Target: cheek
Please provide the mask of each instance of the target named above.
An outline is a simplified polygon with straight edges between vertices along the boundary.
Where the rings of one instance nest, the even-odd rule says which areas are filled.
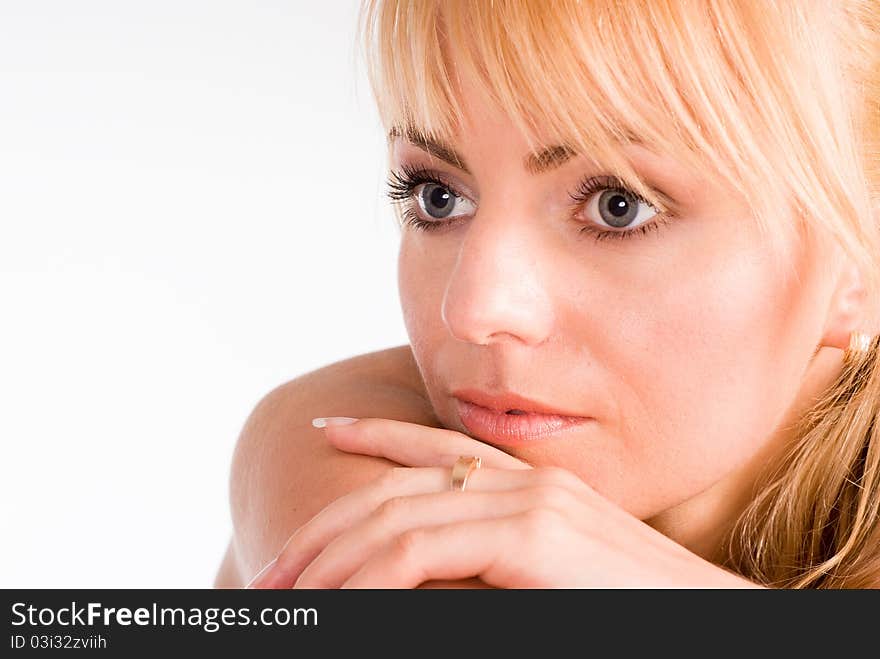
[[[428,255],[426,241],[405,231],[401,237],[398,259],[398,289],[401,308],[408,336],[414,352],[418,357],[436,341],[441,340],[443,327],[440,313],[443,293],[447,277],[447,263],[443,251],[435,244]]]
[[[803,301],[806,281],[788,277],[770,253],[755,249],[754,244],[737,249],[719,250],[664,268],[634,274],[609,307],[617,310],[614,319],[615,336],[604,344],[607,368],[617,383],[616,433],[622,460],[641,480],[641,487],[632,483],[617,495],[631,499],[627,507],[647,513],[676,504],[702,491],[753,457],[766,443],[798,390],[816,323]],[[603,330],[613,327],[605,319]]]

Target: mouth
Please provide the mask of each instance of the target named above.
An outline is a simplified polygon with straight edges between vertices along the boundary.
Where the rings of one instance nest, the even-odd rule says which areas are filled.
[[[489,408],[466,399],[456,397],[457,410],[462,424],[473,437],[490,444],[501,446],[518,446],[546,439],[557,438],[569,429],[595,420],[590,417],[576,416],[532,411],[514,407],[503,409]]]

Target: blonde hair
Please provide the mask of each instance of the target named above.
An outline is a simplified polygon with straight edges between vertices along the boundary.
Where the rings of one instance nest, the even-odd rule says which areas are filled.
[[[658,209],[670,210],[622,154],[621,145],[636,140],[656,153],[674,153],[682,167],[744,196],[763,238],[773,244],[782,264],[791,264],[791,248],[798,236],[810,231],[838,245],[859,268],[867,290],[871,328],[880,316],[880,67],[880,5],[874,0],[731,0],[624,2],[613,0],[456,0],[365,0],[360,18],[370,77],[383,125],[389,131],[410,128],[451,143],[464,116],[458,93],[461,76],[470,76],[489,100],[514,121],[533,148],[559,143],[591,158]],[[726,564],[743,575],[768,585],[792,587],[857,587],[880,582],[880,428],[874,423],[880,413],[880,363],[876,339],[865,356],[847,362],[839,379],[803,418],[796,443],[780,468],[769,475],[728,538]]]

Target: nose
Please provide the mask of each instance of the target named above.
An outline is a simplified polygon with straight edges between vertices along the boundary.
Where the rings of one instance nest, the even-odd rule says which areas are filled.
[[[553,308],[542,275],[551,253],[537,235],[538,227],[527,219],[502,211],[491,213],[484,205],[471,220],[459,247],[457,260],[446,287],[442,305],[442,319],[452,335],[459,340],[481,345],[502,341],[515,342],[531,346],[538,345],[547,339],[553,327]]]

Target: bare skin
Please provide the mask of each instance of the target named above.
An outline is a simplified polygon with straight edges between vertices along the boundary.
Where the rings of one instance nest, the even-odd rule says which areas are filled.
[[[317,416],[371,416],[407,421],[440,428],[427,400],[422,381],[408,344],[340,361],[299,377],[274,389],[259,402],[243,426],[233,458],[230,486],[234,533],[215,578],[214,588],[240,588],[245,586],[263,566],[276,556],[292,533],[332,501],[378,477],[395,464],[386,459],[340,452],[327,442],[321,431],[311,426],[311,419]],[[454,582],[455,587],[480,586],[476,580]],[[422,587],[443,587],[445,583],[436,581]]]
[[[279,552],[292,533],[328,504],[376,478],[395,464],[375,457],[339,452],[328,443],[321,431],[311,427],[311,419],[318,415],[348,415],[388,418],[442,428],[431,408],[409,344],[336,362],[279,386],[260,401],[243,427],[234,456],[230,484],[234,533],[215,578],[214,588],[242,588]],[[840,350],[821,350],[814,361],[809,379],[790,415],[794,419],[799,409],[821,391],[840,370]],[[709,529],[676,525],[675,517],[666,517],[663,524],[652,524],[696,553],[710,558],[721,529]],[[702,511],[695,506],[690,512],[708,521],[719,515],[732,517],[747,503],[744,498],[717,498]],[[422,587],[483,587],[482,581],[425,582]],[[758,458],[744,474],[754,476],[761,464]],[[784,433],[779,434],[778,442],[785,443]]]

